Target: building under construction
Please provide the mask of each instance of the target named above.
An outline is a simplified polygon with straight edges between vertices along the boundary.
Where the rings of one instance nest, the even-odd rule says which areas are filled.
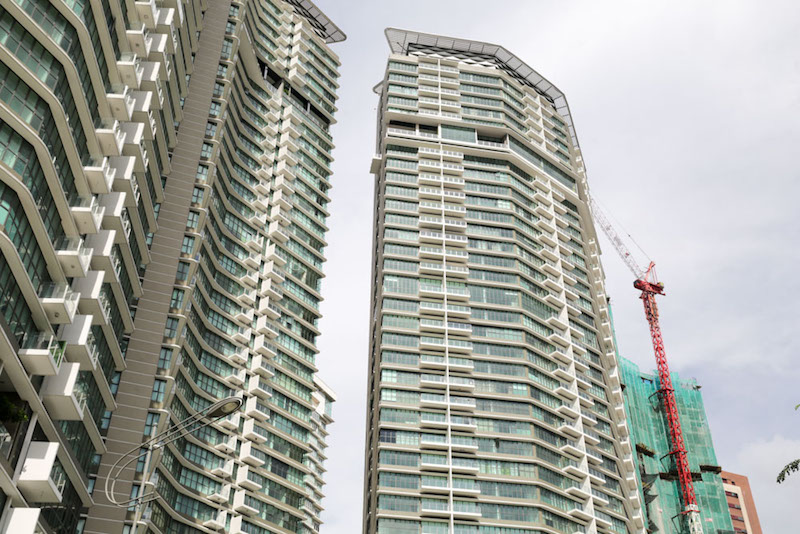
[[[666,534],[683,534],[687,531],[686,523],[681,516],[682,506],[680,488],[675,461],[669,454],[671,450],[667,422],[659,397],[660,386],[658,375],[643,373],[635,363],[623,358],[618,359],[627,416],[640,487],[646,530],[651,533]],[[734,534],[731,521],[709,427],[699,386],[694,379],[685,380],[672,373],[672,381],[686,449],[704,534]]]

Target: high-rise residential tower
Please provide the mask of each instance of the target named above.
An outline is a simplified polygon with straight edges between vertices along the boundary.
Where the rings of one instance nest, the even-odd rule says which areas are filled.
[[[661,387],[657,374],[642,373],[636,364],[624,358],[618,358],[629,428],[640,487],[645,523],[650,531],[665,534],[681,534],[686,531],[681,516],[683,509],[680,484],[677,478],[677,467],[669,455],[671,448],[667,420],[657,395]],[[723,484],[700,388],[695,379],[682,379],[674,372],[672,378],[689,464],[700,513],[700,521],[706,534],[731,534],[735,531],[730,518]]]
[[[120,454],[218,400],[235,395],[243,399],[242,411],[143,457],[119,477],[117,496],[135,496],[155,491],[161,498],[141,510],[108,506],[102,498],[90,512],[85,532],[116,533],[141,518],[140,532],[205,532],[223,529],[231,533],[314,532],[318,530],[320,475],[315,441],[324,436],[314,415],[320,389],[314,381],[319,295],[324,254],[332,143],[329,129],[334,120],[339,60],[328,44],[345,39],[340,30],[309,0],[198,1],[175,18],[193,18],[200,34],[192,44],[193,68],[183,102],[184,124],[178,128],[152,253],[156,259],[144,275],[144,288],[117,393],[117,402],[125,407],[111,416],[107,439],[109,452],[102,459],[98,479],[104,479]]]
[[[624,410],[597,240],[588,207],[585,172],[570,112],[562,92],[502,46],[392,29],[386,31],[391,53],[383,82],[376,89],[380,95],[377,152],[372,164],[376,187],[364,527],[365,533],[488,534],[643,532],[644,526]]]
[[[330,132],[335,107],[339,61],[329,46],[345,36],[310,0],[3,0],[0,4],[0,434],[0,531],[17,533],[127,533],[318,532],[325,440],[333,393],[314,376],[332,144]],[[229,395],[243,399],[240,412],[150,452],[137,446]],[[156,491],[160,498],[145,507],[114,507],[102,492],[111,466],[132,448],[132,464],[115,477],[118,502]]]

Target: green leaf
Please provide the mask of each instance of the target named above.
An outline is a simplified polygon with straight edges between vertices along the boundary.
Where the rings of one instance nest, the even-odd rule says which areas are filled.
[[[796,472],[800,470],[800,459],[791,462],[783,468],[783,470],[779,474],[777,478],[777,483],[779,484],[784,482],[789,474],[793,472]]]

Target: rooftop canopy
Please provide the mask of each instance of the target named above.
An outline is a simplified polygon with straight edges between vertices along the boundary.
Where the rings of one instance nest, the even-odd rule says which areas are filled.
[[[502,70],[521,83],[531,87],[553,104],[556,110],[565,121],[575,147],[579,147],[577,137],[565,95],[559,89],[516,56],[501,46],[483,42],[422,33],[393,28],[386,28],[385,33],[392,52],[400,54],[411,54],[415,52],[453,57],[469,62],[494,66]]]
[[[310,22],[320,36],[328,43],[340,42],[346,40],[346,36],[311,0],[285,0],[291,5],[295,7],[298,13]]]

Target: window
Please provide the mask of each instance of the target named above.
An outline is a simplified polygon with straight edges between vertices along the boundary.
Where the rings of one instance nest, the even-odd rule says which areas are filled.
[[[159,358],[157,364],[158,368],[163,370],[169,369],[171,362],[173,352],[171,348],[162,347],[160,351]]]
[[[232,53],[233,46],[233,42],[231,40],[225,39],[223,42],[221,53],[221,57],[224,59],[229,59]]]
[[[121,372],[116,371],[118,372],[115,372],[111,379],[110,384],[110,389],[113,395],[115,396],[118,390],[119,385],[121,377]]]
[[[215,134],[217,129],[217,125],[209,120],[206,125],[205,132],[205,136],[209,138],[213,138]]]
[[[176,278],[178,280],[184,281],[187,280],[190,267],[189,263],[183,262],[179,262],[177,269]]]
[[[173,317],[169,317],[166,322],[164,332],[164,337],[169,338],[173,338],[177,337],[177,328],[179,323],[178,319]]]
[[[153,389],[151,395],[151,401],[156,402],[163,402],[167,384],[166,380],[156,379],[154,382]]]
[[[194,204],[201,204],[203,200],[204,196],[204,189],[200,187],[194,187],[192,194],[191,201]]]
[[[476,143],[476,131],[470,128],[466,128],[443,125],[441,127],[441,138],[465,142]]]
[[[136,469],[136,473],[144,473],[145,466],[147,458],[147,454],[148,450],[147,448],[140,448],[140,454],[137,460]]]
[[[181,253],[184,254],[190,255],[193,253],[193,249],[195,238],[192,236],[184,236],[182,243],[181,249]]]
[[[196,175],[196,179],[201,181],[205,181],[207,179],[209,172],[209,167],[206,165],[200,164],[197,168]]]
[[[158,413],[148,412],[146,419],[146,422],[144,430],[143,435],[147,437],[152,437],[156,431],[160,418],[160,414]]]
[[[199,214],[193,211],[189,211],[187,219],[186,227],[190,229],[194,229],[198,227],[199,221]]]
[[[133,484],[131,488],[130,497],[131,499],[135,499],[139,496],[139,492],[140,486],[139,484]],[[135,501],[128,507],[128,511],[135,511],[137,502]]]
[[[210,143],[204,142],[201,149],[201,155],[200,153],[201,158],[207,159],[211,158],[213,151],[213,145]]]

